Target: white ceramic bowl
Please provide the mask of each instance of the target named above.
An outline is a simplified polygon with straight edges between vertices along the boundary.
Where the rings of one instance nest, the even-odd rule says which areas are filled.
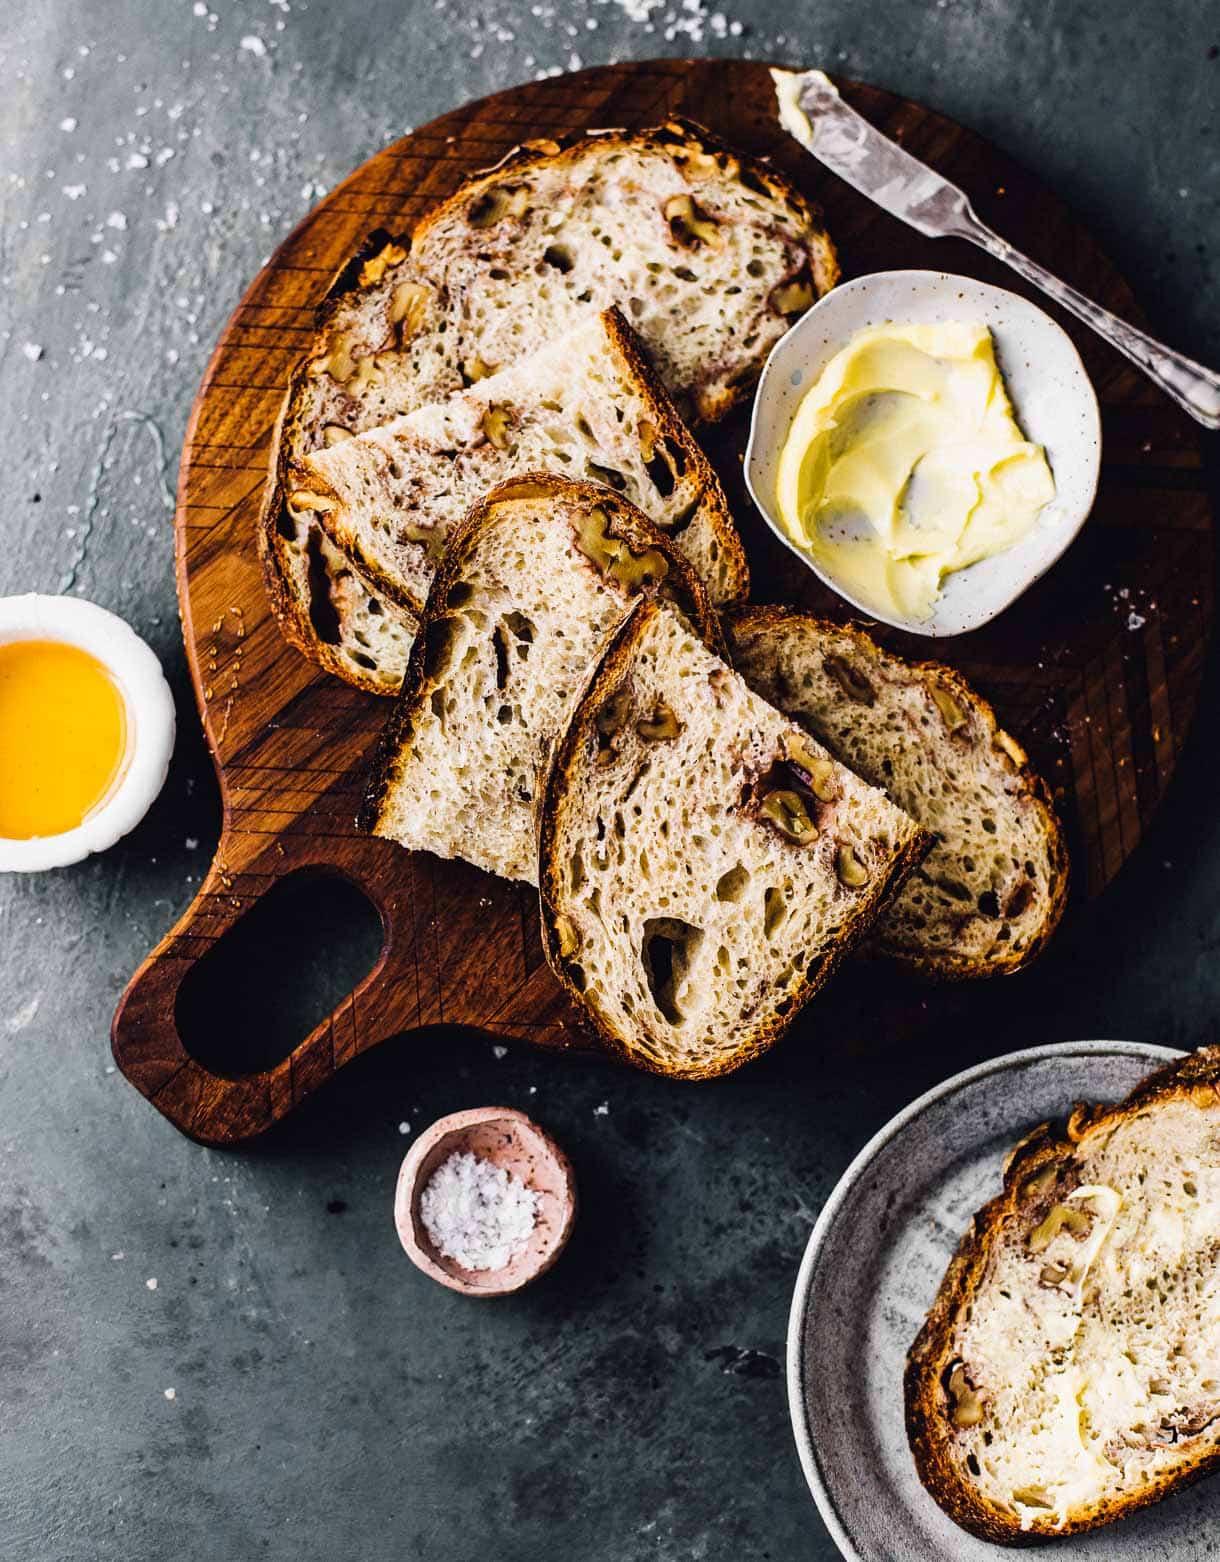
[[[756,393],[744,471],[752,499],[773,531],[824,583],[868,616],[916,634],[943,637],[974,630],[1000,614],[1057,561],[1077,534],[1091,510],[1098,480],[1101,446],[1100,414],[1095,392],[1069,336],[1043,310],[1020,296],[966,277],[931,271],[896,271],[870,274],[834,288],[790,329],[771,352]],[[931,619],[921,621],[882,614],[846,591],[789,538],[779,519],[774,495],[780,454],[799,403],[832,357],[860,330],[885,324],[942,323],[955,320],[983,321],[992,332],[997,358],[1023,433],[1045,448],[1057,491],[1029,533],[1010,550],[948,575]]]
[[[23,640],[50,640],[73,645],[91,654],[108,669],[123,693],[129,733],[125,769],[108,797],[76,828],[52,836],[23,839],[0,838],[0,871],[35,871],[69,865],[114,844],[140,822],[164,783],[174,742],[175,714],[172,696],[155,654],[123,620],[97,605],[74,598],[30,594],[0,599],[0,644]]]

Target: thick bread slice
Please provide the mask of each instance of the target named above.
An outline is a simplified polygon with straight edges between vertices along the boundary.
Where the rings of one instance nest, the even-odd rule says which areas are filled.
[[[925,1486],[955,1522],[985,1539],[1010,1543],[1089,1530],[1150,1504],[1220,1465],[1220,1048],[1210,1046],[1154,1074],[1117,1108],[1076,1108],[1061,1139],[1044,1124],[1017,1147],[1005,1168],[1003,1192],[975,1216],[909,1356],[905,1385],[907,1426],[915,1461]]]
[[[292,469],[291,505],[312,507],[328,535],[387,596],[409,610],[420,611],[447,536],[481,493],[521,472],[544,470],[610,485],[672,535],[716,602],[744,598],[748,582],[746,559],[716,475],[648,366],[621,315],[613,308],[593,317],[532,355],[439,404],[431,404],[371,431],[313,453]]]
[[[674,1076],[700,1079],[732,1070],[770,1045],[819,986],[931,843],[920,827],[758,696],[663,605],[644,602],[612,640],[555,748],[541,805],[539,874],[544,942],[551,965],[609,1043],[636,1065]]]
[[[277,612],[294,643],[311,646],[318,659],[368,688],[393,684],[392,667],[379,667],[377,678],[356,677],[346,662],[315,644],[309,595],[311,575],[294,562],[318,524],[307,510],[282,519],[290,464],[345,433],[360,433],[450,394],[510,364],[577,324],[583,312],[620,305],[682,414],[714,421],[748,393],[771,347],[794,317],[837,281],[838,262],[817,210],[780,176],[724,148],[699,126],[676,122],[653,130],[589,134],[565,144],[540,140],[511,154],[496,168],[469,181],[419,224],[409,240],[376,233],[338,276],[319,312],[315,340],[293,376],[276,448],[277,489],[263,516],[263,555]]]
[[[677,599],[699,632],[720,640],[717,619],[696,576],[666,537],[629,503],[597,485],[532,474],[501,484],[476,505],[452,539],[431,589],[401,695],[378,749],[360,825],[370,832],[443,857],[460,857],[504,878],[536,881],[534,809],[541,767],[572,699],[604,639],[639,593],[665,592]]]
[[[931,831],[937,843],[877,922],[870,947],[934,977],[966,978],[1013,972],[1028,964],[1044,947],[1061,918],[1068,887],[1068,857],[1047,788],[1015,741],[998,727],[992,708],[953,670],[932,663],[910,664],[884,651],[857,627],[834,625],[785,608],[747,608],[734,617],[729,632],[735,665],[758,692],[805,726],[838,757]]]

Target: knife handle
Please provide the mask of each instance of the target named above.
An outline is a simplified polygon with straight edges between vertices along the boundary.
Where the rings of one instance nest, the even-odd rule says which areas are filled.
[[[959,215],[953,231],[957,236],[968,238],[1028,280],[1086,324],[1142,370],[1199,423],[1211,429],[1220,428],[1220,375],[1146,334],[1095,303],[1019,251],[979,220],[968,206]]]

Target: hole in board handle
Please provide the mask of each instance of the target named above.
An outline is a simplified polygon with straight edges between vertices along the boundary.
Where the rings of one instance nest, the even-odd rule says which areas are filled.
[[[383,944],[382,921],[368,896],[346,879],[326,870],[302,869],[280,880],[185,974],[175,1002],[175,1022],[183,1046],[195,1060],[214,1074],[232,1079],[271,1068],[285,1058],[359,984],[376,963]]]

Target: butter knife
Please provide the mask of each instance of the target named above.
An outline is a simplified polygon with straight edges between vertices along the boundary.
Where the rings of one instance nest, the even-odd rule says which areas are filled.
[[[1220,429],[1220,376],[1115,316],[1017,250],[976,216],[965,193],[882,134],[844,102],[831,80],[818,69],[800,73],[772,70],[782,127],[835,174],[880,207],[926,236],[967,238],[1010,267],[1084,322],[1138,367],[1203,426]]]

